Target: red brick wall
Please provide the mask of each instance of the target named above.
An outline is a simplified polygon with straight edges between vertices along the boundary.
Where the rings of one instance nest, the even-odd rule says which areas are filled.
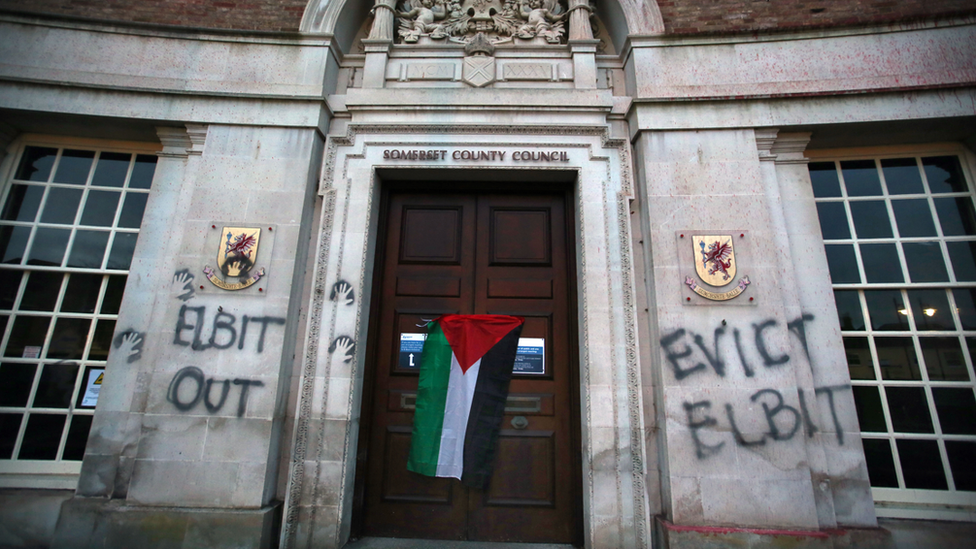
[[[0,8],[26,12],[56,14],[115,21],[140,22],[193,27],[224,29],[278,31],[297,31],[308,0],[0,0]]]
[[[762,30],[780,30],[813,27],[847,26],[926,18],[947,14],[976,13],[976,0],[658,0],[667,32],[677,34],[746,32]],[[0,9],[68,15],[107,20],[142,22],[210,28],[279,31],[297,31],[307,0],[0,0]]]
[[[976,0],[658,0],[667,34],[725,33],[823,27],[835,27],[932,18],[937,16],[976,13]]]

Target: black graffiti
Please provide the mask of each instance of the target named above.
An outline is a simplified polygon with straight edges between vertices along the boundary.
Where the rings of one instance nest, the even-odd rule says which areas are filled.
[[[711,369],[720,377],[726,377],[727,365],[723,353],[723,338],[726,332],[725,321],[714,329],[711,344],[700,334],[679,328],[661,338],[660,343],[667,361],[670,365],[676,380],[680,381],[692,375]],[[769,319],[752,325],[754,349],[761,359],[764,367],[771,368],[784,365],[791,361],[790,354],[770,349],[766,334],[780,325],[775,319]],[[754,367],[747,357],[743,335],[738,328],[732,328],[732,337],[738,358],[744,373],[747,377],[754,377],[756,372]],[[815,319],[813,314],[804,314],[798,318],[787,323],[789,333],[796,336],[809,360],[809,352],[805,324]],[[694,346],[682,341],[689,335]],[[703,355],[703,360],[698,359],[696,355]]]
[[[750,402],[761,404],[767,428],[758,438],[748,439],[742,432],[736,419],[735,407],[730,403],[724,403],[725,413],[733,438],[737,445],[747,448],[766,445],[768,441],[788,441],[794,439],[802,425],[807,436],[811,437],[819,431],[808,410],[805,391],[798,389],[799,409],[785,403],[784,397],[780,391],[768,388],[759,390],[750,396]],[[694,444],[697,458],[703,459],[720,453],[726,442],[709,443],[702,439],[702,430],[719,425],[719,420],[708,413],[712,406],[710,399],[693,402],[683,402],[691,437]],[[837,415],[834,393],[843,390],[850,390],[850,385],[837,385],[815,388],[814,395],[825,395],[833,420],[836,438],[839,445],[844,445],[844,432]]]
[[[347,306],[353,304],[355,300],[355,295],[351,284],[343,280],[339,280],[332,287],[330,295],[330,301],[344,302]]]
[[[766,367],[778,366],[787,363],[790,359],[789,355],[783,354],[775,358],[771,356],[762,333],[769,328],[774,327],[778,324],[776,320],[771,319],[761,323],[752,325],[755,333],[755,346],[763,360]]]
[[[343,357],[343,362],[349,363],[354,356],[355,350],[355,342],[351,337],[345,336],[339,336],[333,341],[328,349],[329,353],[336,353],[338,350],[339,356]]]
[[[141,359],[144,340],[144,334],[132,329],[128,329],[116,335],[113,341],[113,347],[119,351],[126,359],[127,363],[132,363]]]
[[[788,329],[797,336],[801,343],[805,354],[808,360],[810,360],[810,356],[806,334],[805,323],[815,319],[814,315],[810,314],[804,314],[787,324]]]
[[[724,446],[726,442],[710,445],[705,443],[700,439],[699,430],[707,427],[711,427],[717,424],[717,420],[704,412],[704,419],[695,419],[695,411],[700,408],[707,410],[711,407],[711,401],[701,401],[693,403],[684,402],[683,405],[688,418],[688,425],[691,430],[691,435],[695,445],[696,451],[696,455],[699,459],[703,459],[712,455],[719,453]]]
[[[204,342],[203,329],[205,324],[206,306],[190,307],[183,305],[180,310],[175,329],[173,344],[183,346],[188,346],[195,351],[203,351],[213,348],[221,350],[231,348],[236,342],[238,351],[244,349],[249,326],[256,323],[261,326],[256,348],[257,352],[263,352],[266,334],[269,325],[285,325],[285,318],[267,316],[257,317],[251,317],[243,315],[238,331],[237,319],[235,315],[220,310],[213,316],[209,338]],[[193,330],[193,336],[192,340],[183,339],[183,332]],[[188,311],[194,315],[193,320],[188,320],[187,315]]]
[[[752,377],[756,374],[750,363],[746,360],[741,341],[740,332],[737,328],[733,330],[733,336],[735,341],[736,349],[741,360],[741,362],[744,372],[747,377]]]
[[[755,402],[764,395],[772,395],[777,401],[776,405],[771,409],[766,401],[761,402],[765,415],[769,429],[766,434],[774,440],[779,441],[789,440],[793,438],[800,426],[800,413],[793,407],[785,404],[782,395],[779,391],[772,389],[764,389],[757,392],[750,397],[751,402]],[[785,411],[792,416],[792,425],[786,433],[782,432],[775,420],[776,416]]]
[[[707,360],[717,374],[723,378],[725,375],[725,364],[722,358],[719,345],[720,338],[725,333],[725,326],[720,326],[714,330],[713,341],[713,354],[706,348],[703,336],[695,334],[693,338],[695,343],[705,356]]]
[[[191,284],[195,277],[189,270],[185,268],[175,272],[172,282],[171,292],[174,297],[183,301],[187,301],[195,296],[195,290]]]
[[[824,386],[815,389],[815,395],[826,394],[834,425],[838,443],[842,445],[844,444],[844,432],[839,420],[834,402],[834,391],[851,390],[851,385],[835,385],[833,386]]]
[[[248,395],[250,387],[261,387],[265,385],[261,381],[240,378],[217,381],[212,378],[207,378],[200,369],[194,366],[187,366],[177,372],[171,381],[167,393],[167,401],[173,404],[179,411],[190,411],[202,401],[207,411],[212,414],[217,412],[224,406],[229,394],[231,384],[241,387],[237,410],[237,417],[241,417],[245,414]],[[188,380],[195,384],[196,388],[192,399],[184,401],[179,398],[180,386]],[[220,398],[215,405],[211,400],[211,388],[216,383],[222,384]]]

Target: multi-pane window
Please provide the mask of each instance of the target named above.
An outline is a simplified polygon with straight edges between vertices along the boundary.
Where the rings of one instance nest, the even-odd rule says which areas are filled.
[[[99,378],[113,343],[113,334],[126,280],[156,164],[156,155],[133,152],[30,145],[23,147],[3,190],[0,214],[0,472],[18,471],[17,464],[23,465],[79,461],[83,456],[100,382]]]
[[[976,354],[976,221],[973,196],[958,155],[923,155],[812,162],[809,166],[846,351],[869,476],[878,501],[971,505],[976,501],[976,376],[972,365]]]

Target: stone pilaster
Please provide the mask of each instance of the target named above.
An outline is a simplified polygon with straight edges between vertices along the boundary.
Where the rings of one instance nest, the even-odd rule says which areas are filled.
[[[591,25],[589,20],[592,9],[589,0],[569,0],[569,35],[568,42],[573,53],[574,69],[574,80],[576,89],[595,89],[597,85],[597,79],[595,53],[600,40],[594,39]]]
[[[390,48],[393,44],[396,0],[376,0],[373,10],[374,20],[367,39],[362,40],[366,53],[363,75],[363,88],[380,88],[384,87],[386,65]]]

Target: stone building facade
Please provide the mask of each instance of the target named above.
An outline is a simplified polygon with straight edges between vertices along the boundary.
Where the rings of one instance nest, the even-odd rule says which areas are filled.
[[[972,2],[547,0],[339,0],[108,2],[2,0],[0,4],[0,327],[0,492],[3,544],[27,547],[339,547],[360,536],[542,542],[591,547],[694,547],[708,538],[767,547],[787,537],[814,546],[890,543],[878,517],[972,522],[976,511],[976,373],[976,179],[976,7]],[[544,357],[515,372],[493,478],[485,491],[412,476],[403,468],[417,375],[408,343],[426,319],[450,312],[519,314]]]

